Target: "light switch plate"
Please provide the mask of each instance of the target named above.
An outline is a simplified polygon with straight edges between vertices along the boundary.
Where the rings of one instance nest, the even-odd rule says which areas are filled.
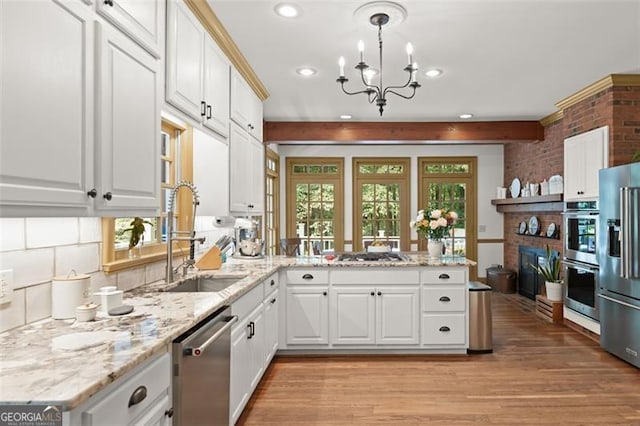
[[[13,279],[13,269],[9,269],[5,270],[0,270],[0,305],[10,304],[12,300],[14,282]]]

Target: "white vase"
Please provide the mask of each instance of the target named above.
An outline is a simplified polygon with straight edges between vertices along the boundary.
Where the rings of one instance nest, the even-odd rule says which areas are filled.
[[[546,281],[545,284],[547,299],[553,301],[563,301],[563,282],[552,282]]]
[[[440,240],[435,240],[429,239],[428,242],[427,248],[429,257],[434,258],[438,258],[442,257],[443,251],[443,242]]]

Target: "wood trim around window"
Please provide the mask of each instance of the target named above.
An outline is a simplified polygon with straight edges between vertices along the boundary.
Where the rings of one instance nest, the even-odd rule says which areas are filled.
[[[275,253],[280,255],[280,246],[279,242],[280,232],[280,158],[278,154],[270,148],[266,147],[265,164],[267,159],[276,162],[276,169],[274,172],[265,166],[265,187],[266,185],[266,180],[270,178],[274,179],[273,194],[273,200],[274,204],[273,208],[274,222],[274,232],[276,237],[276,241],[267,241],[265,249],[271,245],[275,245]],[[267,203],[267,198],[266,187],[265,190],[265,197],[264,201],[265,211],[265,220],[266,222]],[[265,237],[269,236],[266,230],[266,223],[265,224]]]
[[[352,160],[352,200],[353,204],[352,227],[352,250],[356,252],[365,250],[361,245],[362,237],[362,226],[361,222],[362,214],[362,194],[359,189],[360,183],[399,183],[401,192],[400,207],[401,212],[400,217],[400,251],[410,251],[410,229],[409,224],[411,216],[410,208],[411,190],[411,158],[405,157],[387,157],[383,158],[375,157],[370,158],[364,157],[354,157]],[[374,174],[368,175],[359,173],[359,165],[366,164],[397,164],[402,165],[404,170],[402,174]]]
[[[302,183],[320,182],[334,183],[335,187],[334,200],[335,204],[334,229],[334,246],[336,252],[344,250],[344,157],[286,157],[286,164],[286,237],[297,237],[295,206],[295,184],[299,182]],[[317,165],[330,164],[334,164],[338,166],[338,173],[335,175],[294,175],[292,169],[294,164],[312,164]]]
[[[468,233],[466,237],[467,243],[467,248],[466,258],[477,261],[478,248],[477,231],[477,177],[478,173],[477,164],[477,157],[452,157],[417,157],[418,173],[418,191],[417,196],[418,204],[418,208],[426,208],[421,199],[424,189],[424,181],[427,175],[423,172],[425,164],[459,164],[464,163],[468,164],[470,168],[468,173],[440,173],[429,174],[429,176],[433,176],[437,181],[463,182],[467,184],[468,198],[467,196],[468,204],[466,222]],[[477,266],[471,266],[469,269],[469,279],[473,281],[477,279]],[[426,250],[426,241],[423,239],[419,239],[418,246],[418,250]]]

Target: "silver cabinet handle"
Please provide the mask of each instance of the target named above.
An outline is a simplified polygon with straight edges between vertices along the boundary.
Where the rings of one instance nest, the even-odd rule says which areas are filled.
[[[185,354],[198,357],[202,355],[208,346],[217,340],[239,319],[235,315],[230,317],[225,325],[213,335],[208,339],[200,346],[189,351]]]

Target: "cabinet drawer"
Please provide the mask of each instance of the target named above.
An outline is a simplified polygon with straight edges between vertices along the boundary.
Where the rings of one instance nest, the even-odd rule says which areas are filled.
[[[443,286],[430,286],[422,289],[423,311],[464,311],[466,306],[466,288]]]
[[[460,268],[456,269],[450,268],[430,268],[422,272],[422,282],[430,284],[444,284],[448,283],[457,284],[466,284],[466,268]]]
[[[329,284],[329,271],[326,269],[315,268],[311,269],[302,269],[292,268],[288,270],[287,269],[286,274],[287,284]]]
[[[265,297],[266,297],[271,293],[276,290],[277,290],[279,281],[278,276],[278,274],[276,273],[267,278],[263,283],[264,298]]]
[[[149,409],[156,400],[165,393],[169,396],[171,368],[169,354],[164,354],[122,383],[103,399],[85,411],[82,415],[82,424],[94,426],[99,425],[111,425],[115,424],[124,425],[128,424],[134,419]],[[129,407],[130,399],[133,393],[143,386],[146,390],[146,397],[140,402]]]
[[[416,269],[409,270],[404,268],[383,268],[385,269],[373,268],[355,269],[351,267],[346,268],[337,268],[331,271],[331,284],[362,284],[375,285],[410,284],[419,284],[419,271]]]
[[[423,314],[422,321],[422,345],[437,345],[460,344],[464,344],[466,340],[466,318],[464,314]]]
[[[238,316],[238,321],[233,328],[235,329],[247,316],[256,306],[262,303],[264,296],[263,285],[258,285],[237,300],[231,305],[231,313]]]

